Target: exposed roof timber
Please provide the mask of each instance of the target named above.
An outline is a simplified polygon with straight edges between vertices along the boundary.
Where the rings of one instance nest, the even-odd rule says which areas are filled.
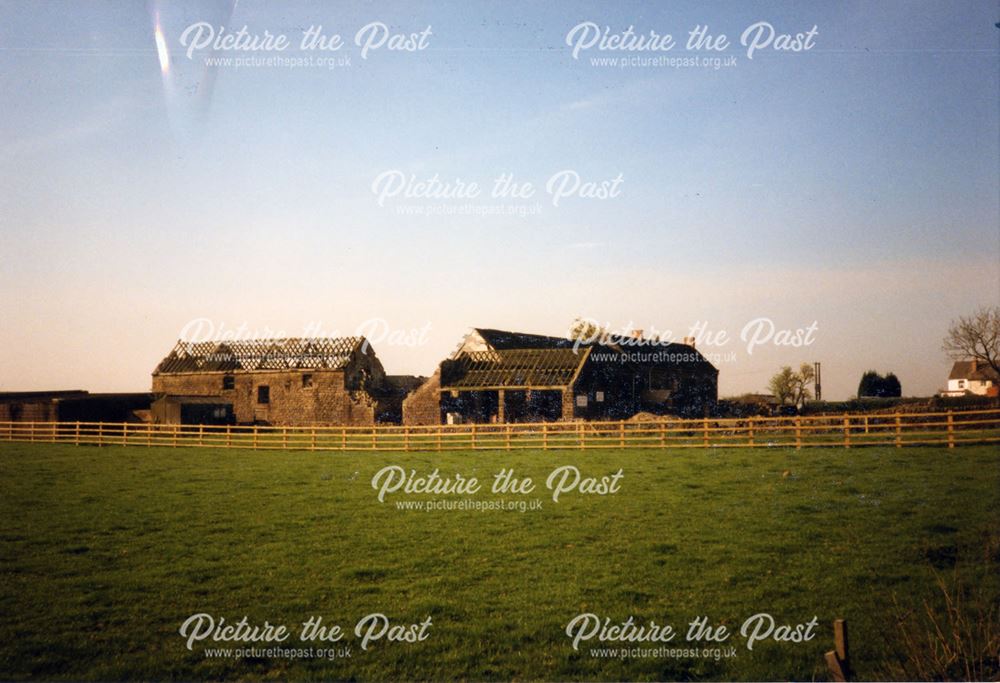
[[[520,349],[489,351],[464,354],[455,360],[460,376],[454,381],[442,385],[443,389],[529,388],[542,389],[564,388],[571,385],[589,354],[561,348],[557,349]]]
[[[364,337],[345,337],[341,338],[299,338],[196,342],[178,341],[174,348],[155,370],[153,374],[173,374],[199,372],[226,372],[311,369],[342,369],[349,363],[356,350],[364,341]]]

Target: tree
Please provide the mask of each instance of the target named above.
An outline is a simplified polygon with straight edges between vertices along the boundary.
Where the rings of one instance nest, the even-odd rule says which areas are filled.
[[[901,397],[901,384],[898,378],[894,374],[890,372],[883,379],[883,395],[886,397],[891,397],[896,398]]]
[[[857,394],[858,398],[871,397],[875,397],[880,395],[882,380],[881,376],[875,370],[868,370],[863,374],[858,387]]]
[[[798,406],[803,404],[812,397],[811,393],[808,387],[815,379],[815,374],[814,365],[807,363],[801,364],[799,372],[796,377],[796,386],[795,405]]]
[[[771,378],[768,385],[771,392],[777,400],[780,405],[784,405],[794,396],[795,390],[795,375],[790,366],[784,366],[780,371]]]
[[[1000,375],[1000,306],[981,307],[970,316],[963,316],[952,322],[941,348],[954,360],[975,360],[990,366]]]
[[[901,386],[897,377],[892,372],[888,373],[884,376],[873,370],[868,370],[863,375],[859,384],[858,391],[858,398],[872,397],[901,397]]]
[[[785,366],[776,374],[771,379],[768,386],[771,392],[782,406],[787,403],[796,406],[800,406],[812,396],[808,387],[814,380],[814,369],[811,364],[803,363],[798,372],[793,371],[790,366]]]

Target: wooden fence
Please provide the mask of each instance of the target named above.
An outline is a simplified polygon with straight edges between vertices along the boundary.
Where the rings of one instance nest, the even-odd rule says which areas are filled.
[[[634,448],[695,448],[838,447],[948,445],[1000,443],[1000,410],[976,410],[972,411],[872,415],[852,414],[797,417],[760,417],[740,419],[666,419],[652,421],[580,422],[351,427],[331,426],[227,426],[84,422],[0,422],[0,442],[32,442],[106,446],[159,446],[331,451],[415,451]]]

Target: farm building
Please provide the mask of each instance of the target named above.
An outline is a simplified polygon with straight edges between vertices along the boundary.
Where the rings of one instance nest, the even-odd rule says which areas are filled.
[[[702,416],[715,409],[718,370],[690,345],[659,342],[642,338],[640,333],[632,337],[610,336],[599,343],[579,344],[564,338],[477,328],[466,336],[453,356],[441,363],[436,373],[403,402],[403,424],[437,424],[448,421],[475,422],[519,422],[585,419],[592,420],[625,419],[641,411],[663,414]]]
[[[156,398],[152,410],[154,422],[168,423],[304,425],[321,424],[350,425],[373,425],[383,413],[399,412],[400,390],[388,381],[382,366],[364,337],[268,339],[194,343],[179,341],[152,374],[152,390]]]
[[[33,422],[139,422],[147,420],[152,397],[149,393],[102,393],[94,394],[81,390],[10,392],[0,392],[0,421]]]

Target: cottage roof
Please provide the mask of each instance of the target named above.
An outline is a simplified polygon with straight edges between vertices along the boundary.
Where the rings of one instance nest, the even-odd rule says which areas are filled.
[[[988,364],[981,361],[966,360],[966,361],[955,361],[949,376],[950,381],[960,379],[982,381],[990,380],[995,381],[1000,381],[1000,377],[996,371]]]
[[[363,337],[343,337],[339,338],[295,338],[194,342],[178,341],[174,348],[160,363],[153,374],[166,374],[200,372],[238,372],[242,371],[320,369],[343,369],[349,362],[355,352],[365,341]]]
[[[589,348],[576,352],[571,348],[545,348],[525,349],[521,348],[468,353],[446,363],[442,370],[442,386],[448,388],[514,388],[561,387],[570,385],[589,355]]]

